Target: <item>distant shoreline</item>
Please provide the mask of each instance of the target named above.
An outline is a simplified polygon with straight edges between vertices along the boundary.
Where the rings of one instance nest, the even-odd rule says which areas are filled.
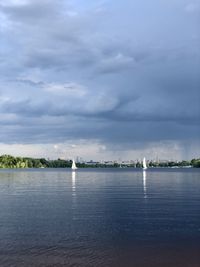
[[[30,168],[28,169],[35,168],[71,168],[72,164],[72,160],[56,159],[58,160],[51,160],[43,158],[18,157],[16,157],[9,155],[2,155],[0,158],[0,169],[25,169]],[[97,162],[92,161],[88,162],[77,162],[76,164],[78,168],[142,168],[142,162],[138,161],[122,162],[121,163],[113,161],[103,162]],[[200,168],[200,158],[194,159],[187,161],[184,160],[180,161],[157,161],[147,160],[147,164],[148,168],[192,168],[192,167],[196,168]]]

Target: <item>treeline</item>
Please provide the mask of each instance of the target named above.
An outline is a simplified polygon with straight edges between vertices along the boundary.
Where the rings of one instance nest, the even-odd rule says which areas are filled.
[[[37,159],[33,158],[23,157],[15,157],[8,155],[3,155],[1,156],[0,157],[0,168],[64,168],[71,167],[72,162],[60,159],[54,160],[47,160],[44,158]]]
[[[70,160],[56,159],[58,160],[48,160],[44,158],[37,159],[33,158],[25,157],[14,157],[10,155],[4,155],[0,156],[0,168],[70,168],[72,164],[72,161]],[[193,159],[190,161],[185,161],[185,160],[178,162],[171,161],[167,162],[155,162],[149,161],[148,163],[148,167],[190,167],[200,168],[200,158],[198,159]],[[85,168],[89,167],[98,168],[112,167],[116,168],[123,167],[132,167],[141,168],[142,164],[139,162],[135,163],[137,164],[117,164],[119,163],[107,164],[97,163],[93,165],[85,163],[78,163],[76,164],[78,168]]]
[[[72,165],[72,161],[70,160],[56,159],[58,160],[48,160],[44,158],[38,158],[20,157],[16,157],[9,155],[3,155],[1,156],[0,157],[0,168],[70,168]],[[82,168],[87,167],[85,163],[78,163],[76,164],[78,168]]]
[[[177,162],[172,161],[166,162],[158,162],[160,163],[153,162],[149,162],[149,166],[152,167],[190,167],[188,166],[195,167],[200,167],[200,159],[192,159],[191,161],[187,161],[185,160]]]
[[[147,162],[147,166],[151,168],[156,167],[154,168],[159,167],[171,168],[180,167],[191,167],[200,168],[200,159],[192,159],[191,161],[187,161],[185,160],[177,162],[173,161],[158,162],[150,161]],[[134,164],[121,164],[123,165],[116,163],[113,165],[116,167],[129,167],[142,168],[142,162],[138,162]]]
[[[191,167],[200,168],[200,158],[198,159],[192,159],[191,161],[187,161],[185,160],[177,162],[173,161],[158,162],[152,161],[148,161],[147,163],[148,167],[163,167],[167,168],[180,167]],[[142,162],[138,162],[135,164],[129,165],[129,166],[138,168],[142,168]]]

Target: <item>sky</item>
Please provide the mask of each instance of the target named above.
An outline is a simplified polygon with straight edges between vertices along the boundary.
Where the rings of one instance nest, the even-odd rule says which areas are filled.
[[[9,154],[23,156],[58,158],[72,158],[78,156],[87,160],[132,159],[139,159],[145,156],[149,159],[188,159],[200,156],[200,14],[200,0],[84,0],[0,0],[0,154]]]

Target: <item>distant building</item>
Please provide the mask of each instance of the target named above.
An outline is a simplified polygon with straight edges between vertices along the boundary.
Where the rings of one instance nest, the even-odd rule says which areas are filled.
[[[91,160],[85,163],[88,165],[94,165],[99,164],[99,162]]]

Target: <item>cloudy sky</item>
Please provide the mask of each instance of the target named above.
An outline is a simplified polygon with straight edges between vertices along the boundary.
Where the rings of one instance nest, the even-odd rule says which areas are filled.
[[[187,159],[199,156],[200,146],[200,44],[200,0],[194,0],[53,0],[0,0],[0,154],[26,155],[26,156],[55,158],[60,157],[70,158],[80,156],[86,159],[136,159],[145,156],[149,158]]]

